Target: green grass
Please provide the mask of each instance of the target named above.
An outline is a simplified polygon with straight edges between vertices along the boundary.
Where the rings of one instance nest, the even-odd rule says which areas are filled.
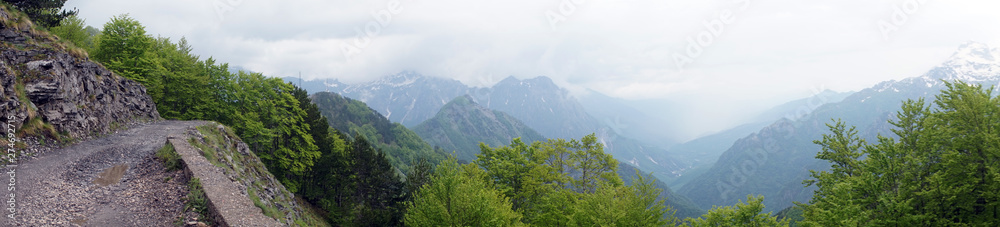
[[[266,216],[276,219],[280,222],[285,219],[284,213],[279,211],[275,206],[269,206],[265,205],[257,195],[257,191],[256,187],[248,188],[248,194],[252,201],[253,201],[254,205],[261,209]]]
[[[221,163],[217,160],[217,156],[216,149],[201,142],[193,138],[189,138],[189,144],[200,149],[203,155],[209,162],[218,167],[223,168],[227,167]]]
[[[323,210],[309,203],[300,197],[296,196],[295,201],[299,206],[303,208],[303,216],[304,220],[296,220],[296,224],[300,226],[308,226],[329,227],[330,225],[323,216],[327,214]]]
[[[185,204],[185,210],[191,210],[199,214],[199,219],[206,223],[211,223],[210,217],[208,214],[208,208],[207,199],[205,195],[204,190],[201,183],[199,178],[191,178],[188,184],[189,192],[187,196],[187,201]]]
[[[246,156],[238,152],[235,143],[240,138],[234,134],[232,130],[220,129],[219,124],[213,123],[195,127],[203,137],[203,139],[189,139],[190,144],[202,150],[208,160],[228,173],[235,173],[237,181],[248,183],[247,194],[255,206],[261,209],[263,214],[285,224],[297,226],[330,226],[322,216],[301,201],[295,198],[294,194],[287,194],[291,199],[286,199],[282,196],[268,200],[257,194],[266,188],[263,181],[252,181],[253,173],[267,173],[266,169],[259,159],[252,156]],[[302,216],[298,217],[290,208],[294,203],[303,208],[301,212]],[[284,223],[289,215],[295,218],[290,223]],[[278,209],[284,206],[286,210]]]
[[[181,162],[181,158],[171,143],[167,142],[165,145],[156,152],[156,156],[162,161],[167,171],[174,171],[183,168],[183,163]]]
[[[19,132],[21,137],[43,137],[53,139],[59,139],[59,134],[52,125],[45,122],[40,117],[36,117],[31,119],[20,128]]]

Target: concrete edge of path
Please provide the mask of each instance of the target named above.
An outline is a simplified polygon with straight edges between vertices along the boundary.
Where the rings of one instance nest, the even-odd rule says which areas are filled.
[[[254,205],[250,198],[239,192],[239,188],[216,166],[212,164],[195,148],[188,143],[188,136],[180,135],[169,135],[167,139],[181,157],[185,167],[185,172],[191,176],[200,179],[207,199],[209,213],[217,226],[284,226],[275,219],[265,216],[262,210]]]

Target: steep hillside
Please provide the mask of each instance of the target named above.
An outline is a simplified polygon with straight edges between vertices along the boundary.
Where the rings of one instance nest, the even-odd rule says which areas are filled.
[[[550,138],[579,138],[591,133],[598,131],[603,127],[601,123],[589,115],[577,101],[568,91],[559,87],[548,77],[536,77],[531,79],[521,80],[512,77],[508,77],[489,88],[479,88],[471,94],[474,99],[484,107],[505,112],[520,119],[543,135]]]
[[[783,118],[794,120],[806,116],[813,110],[824,104],[840,102],[845,97],[854,92],[835,92],[827,90],[810,97],[791,101],[774,107],[759,115],[754,122],[744,124],[727,130],[702,137],[670,147],[668,150],[670,154],[680,159],[689,160],[691,164],[689,168],[679,171],[675,178],[666,179],[672,187],[676,188],[698,177],[715,163],[722,154],[738,140],[762,129],[777,120]]]
[[[236,194],[242,196],[260,210],[250,210],[258,211],[284,225],[293,225],[308,226],[325,225],[324,220],[309,210],[308,205],[301,204],[296,200],[295,195],[290,192],[271,174],[261,161],[249,148],[232,130],[218,123],[210,123],[199,126],[188,128],[185,134],[190,145],[211,164],[215,166],[222,176],[236,185],[238,190]],[[228,223],[232,225],[240,225],[237,223]],[[213,201],[217,203],[223,203],[223,201]]]
[[[697,217],[703,215],[705,211],[699,208],[688,198],[677,193],[669,187],[660,179],[654,179],[656,188],[663,190],[657,198],[667,202],[664,204],[677,212],[673,215],[678,218]],[[631,185],[635,179],[635,175],[638,171],[639,174],[647,175],[650,173],[639,170],[635,167],[628,164],[619,162],[618,168],[617,172],[626,185]]]
[[[804,188],[801,182],[808,178],[808,170],[824,170],[830,167],[828,162],[815,160],[815,156],[820,148],[812,142],[828,131],[825,125],[833,119],[843,119],[845,123],[857,126],[863,139],[872,140],[877,135],[891,136],[889,124],[885,121],[893,119],[904,99],[931,98],[944,88],[942,80],[959,80],[986,85],[997,85],[1000,80],[1000,51],[979,43],[968,43],[961,46],[949,60],[921,76],[895,81],[883,82],[848,96],[842,101],[821,106],[808,115],[794,121],[783,119],[761,130],[734,143],[705,174],[682,187],[678,192],[689,197],[703,209],[715,205],[731,205],[748,194],[761,194],[765,196],[765,204],[769,210],[775,211],[790,206],[793,201],[806,202],[812,195],[813,188]]]
[[[379,149],[387,154],[392,165],[407,173],[411,164],[417,161],[419,157],[423,157],[434,163],[440,162],[445,156],[445,152],[441,150],[435,150],[415,133],[398,123],[391,122],[376,111],[368,107],[365,103],[328,92],[322,92],[311,95],[311,101],[317,105],[322,115],[327,118],[331,127],[349,136],[361,135],[368,139]]]
[[[438,146],[447,152],[455,152],[456,159],[469,161],[474,160],[479,152],[478,144],[482,142],[492,147],[506,144],[514,138],[520,137],[526,144],[535,141],[543,141],[545,138],[513,117],[503,112],[488,109],[474,102],[469,95],[457,97],[442,108],[435,117],[413,127],[413,131],[434,146]]]
[[[523,124],[517,119],[501,111],[491,110],[479,105],[468,96],[460,96],[445,105],[435,117],[415,127],[414,131],[435,146],[440,146],[447,151],[455,151],[456,157],[462,160],[471,161],[476,159],[475,155],[480,152],[478,145],[481,141],[492,147],[507,145],[514,138],[520,137],[524,142],[529,144],[534,141],[542,141],[546,139]],[[655,178],[655,186],[663,191],[659,197],[669,206],[676,210],[677,217],[692,217],[701,215],[705,212],[698,208],[689,199],[676,193],[660,180]],[[619,162],[618,173],[627,185],[631,183],[637,171],[644,175],[649,173],[624,162]],[[457,147],[457,149],[449,149],[449,147]]]
[[[381,113],[394,122],[408,121],[412,116],[426,116],[425,120],[435,115],[447,102],[455,97],[468,94],[478,104],[486,108],[504,112],[520,120],[546,138],[578,138],[592,133],[596,133],[608,152],[624,162],[629,163],[664,179],[689,166],[688,161],[671,157],[663,148],[617,134],[622,127],[608,126],[588,114],[575,98],[569,95],[568,91],[559,87],[546,77],[540,77],[524,80],[509,77],[488,88],[475,88],[469,87],[455,80],[423,76],[412,72],[404,72],[367,83],[347,85],[319,80],[302,82],[306,84],[327,84],[331,92],[337,92],[346,97],[350,97],[364,102],[374,110]],[[298,82],[297,79],[285,78],[289,81]]]
[[[90,60],[82,50],[70,48],[55,37],[34,28],[31,21],[18,12],[0,8],[0,85],[0,117],[19,132],[18,137],[33,137],[51,140],[65,140],[86,138],[94,135],[108,133],[135,122],[160,119],[154,103],[141,84],[114,74],[103,66]]]

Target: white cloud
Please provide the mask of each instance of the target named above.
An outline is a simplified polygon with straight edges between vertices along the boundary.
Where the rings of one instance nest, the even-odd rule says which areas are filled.
[[[1000,14],[995,13],[1000,1],[924,1],[885,40],[879,28],[879,20],[892,20],[894,9],[915,0],[854,0],[832,1],[685,0],[665,1],[643,0],[603,1],[594,0],[430,1],[399,0],[400,12],[351,60],[345,59],[342,48],[355,40],[357,32],[376,19],[371,15],[390,8],[387,1],[331,1],[191,0],[157,1],[94,0],[67,2],[67,7],[77,7],[90,24],[99,27],[113,15],[129,13],[145,25],[150,33],[174,38],[187,37],[197,54],[276,76],[291,76],[301,72],[304,78],[336,78],[346,82],[359,82],[406,70],[455,79],[474,86],[484,86],[510,75],[527,78],[543,75],[575,91],[591,89],[626,99],[662,99],[692,103],[683,111],[722,113],[718,117],[738,118],[747,111],[732,111],[737,107],[758,110],[800,96],[818,85],[841,91],[862,89],[879,81],[916,76],[946,57],[961,43],[970,39],[1000,46]],[[722,17],[728,10],[733,20],[680,72],[672,56],[684,52],[690,38],[712,30],[704,25]],[[545,13],[553,12],[563,17],[553,29]],[[707,123],[710,119],[689,119]]]

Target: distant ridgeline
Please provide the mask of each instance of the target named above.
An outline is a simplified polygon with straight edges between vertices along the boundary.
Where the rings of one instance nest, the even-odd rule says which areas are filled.
[[[656,143],[639,141],[619,134],[628,128],[621,125],[608,125],[590,115],[577,100],[566,90],[559,87],[547,77],[538,77],[524,80],[508,77],[496,82],[493,86],[485,88],[469,87],[456,80],[424,76],[414,72],[403,72],[364,83],[348,85],[333,81],[317,80],[300,82],[298,78],[285,77],[285,81],[300,83],[305,87],[327,88],[316,90],[323,91],[327,90],[363,102],[389,120],[412,128],[438,115],[443,107],[457,97],[466,96],[470,100],[485,108],[503,112],[516,119],[546,138],[578,138],[593,133],[606,145],[606,151],[618,159],[652,173],[659,178],[666,179],[675,177],[679,171],[685,170],[689,165],[689,161],[676,159],[663,148],[651,145]],[[448,143],[434,144],[447,149]],[[463,146],[474,145],[478,143],[467,143]],[[471,157],[465,153],[463,157]]]
[[[827,160],[819,160],[815,157],[822,147],[812,142],[829,132],[826,123],[831,123],[831,119],[841,119],[846,123],[857,127],[859,136],[869,142],[877,141],[877,135],[896,137],[891,130],[897,128],[888,122],[896,119],[896,112],[900,110],[902,100],[915,99],[934,100],[946,87],[942,80],[949,81],[959,80],[982,85],[987,87],[1000,84],[1000,52],[983,44],[970,42],[963,45],[945,62],[921,76],[879,83],[874,86],[855,93],[838,102],[823,105],[806,115],[793,121],[786,119],[780,120],[755,133],[738,140],[722,154],[717,163],[701,175],[694,178],[677,191],[690,198],[703,209],[721,205],[731,205],[748,194],[763,195],[769,211],[776,211],[791,206],[796,202],[808,202],[816,187],[804,187],[802,181],[810,178],[809,170],[829,170],[831,165]]]

